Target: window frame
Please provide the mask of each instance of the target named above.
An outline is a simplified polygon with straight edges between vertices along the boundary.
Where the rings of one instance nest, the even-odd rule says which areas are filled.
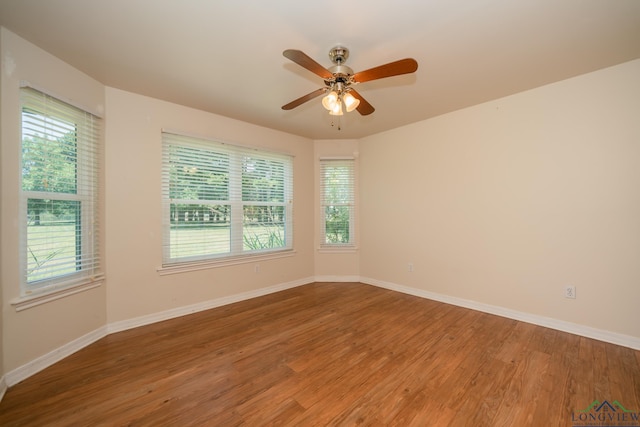
[[[193,136],[163,129],[162,134],[162,233],[162,266],[157,270],[163,274],[184,271],[214,266],[235,264],[239,262],[248,262],[255,259],[272,258],[287,256],[293,252],[294,233],[293,228],[293,156],[289,154],[235,144],[198,136]],[[195,205],[229,205],[229,252],[209,253],[192,256],[171,257],[171,231],[172,227],[171,208],[177,202]],[[172,186],[169,159],[171,147],[186,147],[210,152],[214,156],[228,156],[229,165],[228,176],[228,199],[171,199],[171,190]],[[282,206],[284,214],[283,226],[284,230],[284,245],[273,248],[253,249],[245,249],[244,232],[244,210],[245,206]],[[243,200],[243,160],[248,157],[274,162],[282,162],[283,170],[283,194],[281,202]]]
[[[320,207],[320,250],[334,251],[355,250],[357,246],[356,224],[357,218],[356,212],[357,208],[357,163],[355,158],[351,157],[321,157],[319,161],[320,187],[319,203]],[[325,191],[326,187],[325,174],[325,168],[332,164],[335,166],[346,166],[350,168],[350,176],[346,182],[349,188],[347,188],[350,194],[348,196],[349,200],[345,203],[338,204],[332,203],[328,203]],[[326,208],[329,206],[349,206],[349,238],[348,242],[327,242],[327,221]]]
[[[64,295],[80,288],[97,286],[104,277],[101,264],[99,220],[100,186],[101,117],[78,105],[74,104],[28,84],[22,84],[20,90],[20,160],[19,199],[20,227],[19,231],[20,251],[21,291],[20,304],[37,296],[52,294]],[[29,200],[56,202],[75,202],[78,206],[74,215],[75,253],[74,261],[64,264],[75,264],[75,271],[53,274],[49,277],[29,279],[29,270],[32,264],[29,260],[30,247],[29,238],[30,215]],[[48,191],[40,189],[25,189],[25,141],[28,133],[42,131],[44,139],[56,138],[53,126],[67,124],[72,127],[75,154],[73,191]],[[31,115],[31,120],[25,118],[27,113]]]

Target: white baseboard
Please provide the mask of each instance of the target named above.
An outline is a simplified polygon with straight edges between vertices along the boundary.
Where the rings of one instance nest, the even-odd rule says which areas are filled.
[[[348,276],[326,275],[321,276],[315,276],[314,281],[317,282],[354,282],[356,283],[360,281],[360,276],[354,276],[352,275]]]
[[[109,334],[126,330],[186,315],[242,301],[258,297],[307,284],[312,283],[316,280],[312,277],[309,277],[289,282],[225,297],[215,299],[197,303],[160,312],[108,324],[107,327]]]
[[[103,326],[76,339],[50,352],[31,361],[24,365],[5,374],[6,385],[10,387],[48,367],[83,348],[102,338],[107,335],[107,327]]]
[[[8,388],[5,378],[5,376],[1,376],[3,377],[0,377],[0,402],[1,402]]]
[[[640,350],[640,338],[564,321],[501,307],[432,292],[365,277],[360,277],[360,282],[371,285],[411,295],[471,309],[553,329],[622,346]]]
[[[640,338],[630,336],[541,316],[427,291],[369,278],[350,276],[320,276],[301,279],[273,286],[165,311],[109,324],[74,340],[5,374],[0,380],[0,401],[8,388],[46,368],[109,334],[225,305],[277,292],[315,282],[359,282],[419,297],[450,304],[558,330],[634,349],[640,350]]]

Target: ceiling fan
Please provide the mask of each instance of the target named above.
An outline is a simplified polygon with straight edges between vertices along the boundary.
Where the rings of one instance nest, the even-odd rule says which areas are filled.
[[[322,102],[323,106],[328,110],[331,115],[343,116],[343,104],[348,113],[355,109],[362,115],[369,115],[375,111],[374,107],[361,96],[353,87],[357,84],[378,79],[416,72],[418,66],[417,61],[411,58],[407,58],[389,63],[356,73],[349,67],[344,64],[349,55],[349,50],[341,46],[336,46],[329,51],[329,56],[334,65],[327,69],[299,50],[289,49],[282,52],[285,57],[319,76],[324,80],[325,86],[282,106],[282,110],[290,110],[302,104],[323,94],[327,93]]]

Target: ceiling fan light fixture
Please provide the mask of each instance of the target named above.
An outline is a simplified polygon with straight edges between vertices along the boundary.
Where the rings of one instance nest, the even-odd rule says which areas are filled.
[[[338,94],[334,91],[332,89],[322,100],[322,104],[324,108],[330,111],[334,110],[336,108],[336,104],[339,104]]]
[[[336,46],[329,52],[329,56],[334,65],[327,69],[300,50],[290,49],[283,51],[283,56],[322,78],[326,87],[314,91],[282,106],[282,110],[290,110],[308,101],[324,94],[322,101],[323,107],[328,110],[331,115],[343,115],[343,109],[349,112],[356,110],[363,116],[370,115],[375,111],[374,107],[350,86],[357,84],[379,79],[412,73],[418,69],[418,62],[412,58],[407,58],[385,64],[355,73],[352,69],[344,64],[350,54],[347,48],[340,46]]]
[[[343,101],[345,105],[346,109],[347,112],[351,112],[359,106],[360,102],[360,100],[354,97],[351,93],[348,92],[343,95]]]

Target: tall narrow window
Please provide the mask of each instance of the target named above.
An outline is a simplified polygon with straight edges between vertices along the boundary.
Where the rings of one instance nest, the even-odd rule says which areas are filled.
[[[163,265],[185,262],[232,257],[291,249],[293,244],[292,202],[293,188],[292,161],[291,156],[252,149],[165,132],[163,136],[163,199],[165,211]]]
[[[355,161],[351,159],[320,159],[321,188],[322,230],[323,246],[353,246],[355,242],[354,234],[355,204]]]
[[[98,238],[98,161],[100,121],[96,116],[31,88],[21,88],[22,119],[22,182],[21,186],[22,232],[21,260],[23,271],[23,291],[28,293],[41,288],[69,285],[96,277],[100,272],[100,260]]]

